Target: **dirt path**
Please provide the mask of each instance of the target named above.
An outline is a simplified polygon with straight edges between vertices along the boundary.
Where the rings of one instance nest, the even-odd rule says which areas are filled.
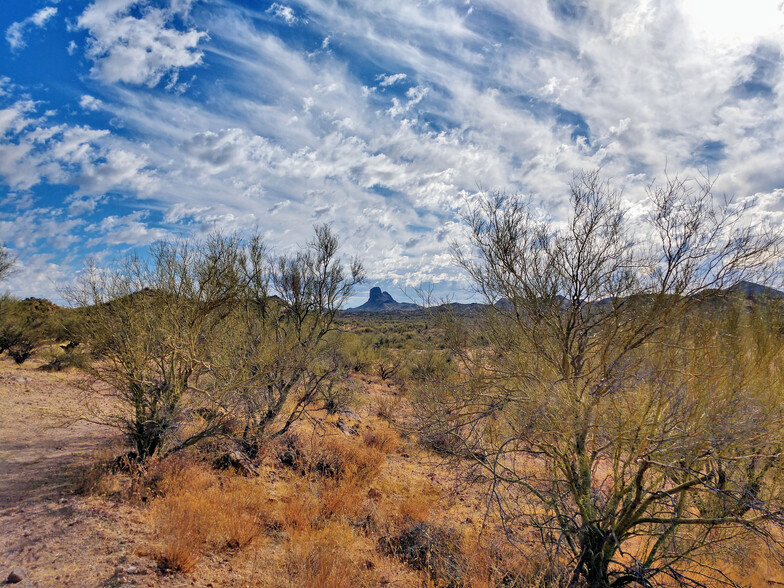
[[[17,366],[3,355],[0,359],[0,583],[4,582],[14,568],[25,580],[15,586],[157,586],[152,562],[136,555],[139,529],[143,528],[139,513],[119,504],[78,495],[75,491],[97,449],[111,440],[113,432],[96,425],[80,422],[63,427],[58,416],[77,405],[77,392],[72,385],[74,375],[40,372],[33,363]]]

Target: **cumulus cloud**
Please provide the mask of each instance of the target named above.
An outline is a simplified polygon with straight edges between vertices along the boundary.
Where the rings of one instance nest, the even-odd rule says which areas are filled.
[[[67,303],[62,299],[62,292],[64,288],[73,283],[79,265],[72,260],[68,263],[57,262],[53,255],[46,253],[39,253],[27,254],[23,251],[12,251],[18,259],[16,270],[2,285],[3,290],[7,287],[9,291],[22,293],[26,296],[31,296],[49,299],[59,304]],[[61,247],[67,247],[72,241],[61,243]]]
[[[24,36],[27,31],[32,27],[44,27],[49,20],[57,14],[58,8],[50,6],[40,9],[31,16],[21,21],[12,23],[6,31],[6,39],[12,51],[18,51],[25,47],[26,43]]]
[[[111,189],[130,190],[141,195],[151,190],[154,184],[154,174],[147,166],[147,160],[138,147],[115,137],[106,129],[95,129],[82,125],[53,124],[49,119],[53,113],[38,114],[36,103],[30,100],[19,99],[0,111],[0,180],[12,189],[27,190],[44,182],[76,186],[76,194],[101,194]]]
[[[275,2],[265,11],[275,17],[282,19],[286,24],[291,25],[295,24],[298,20],[294,13],[293,9],[289,6]]]
[[[86,227],[87,232],[99,233],[101,235],[87,241],[88,246],[100,245],[104,246],[109,245],[147,245],[166,238],[169,234],[164,230],[159,228],[151,227],[144,221],[149,214],[149,211],[135,211],[127,215],[123,216],[110,215],[102,219],[99,223]]]
[[[103,107],[103,103],[101,100],[94,97],[90,95],[82,95],[79,102],[81,108],[88,111],[95,111],[99,110]]]
[[[149,6],[137,0],[96,0],[78,17],[77,26],[89,32],[87,55],[94,62],[90,74],[107,83],[123,82],[130,84],[156,86],[166,74],[176,75],[180,68],[190,67],[200,63],[204,53],[198,49],[199,42],[207,37],[207,32],[192,29],[180,31],[172,23],[176,12],[185,8],[178,5],[165,9]],[[132,7],[138,11],[139,16],[130,14]]]

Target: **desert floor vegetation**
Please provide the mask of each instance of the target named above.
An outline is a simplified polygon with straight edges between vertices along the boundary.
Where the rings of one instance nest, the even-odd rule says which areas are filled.
[[[71,309],[38,300],[0,299],[0,523],[4,530],[0,566],[7,579],[42,586],[203,586],[338,587],[377,586],[476,587],[769,586],[784,582],[784,302],[777,292],[747,282],[777,277],[784,240],[779,232],[743,221],[745,208],[714,200],[710,185],[673,178],[650,190],[651,214],[631,225],[619,194],[594,171],[574,176],[569,222],[554,226],[528,200],[487,194],[466,217],[471,243],[453,252],[488,303],[483,306],[449,305],[375,316],[340,312],[365,275],[360,262],[341,263],[337,236],[321,225],[301,250],[281,255],[267,249],[259,237],[213,234],[200,241],[163,242],[110,268],[90,267],[70,293]]]

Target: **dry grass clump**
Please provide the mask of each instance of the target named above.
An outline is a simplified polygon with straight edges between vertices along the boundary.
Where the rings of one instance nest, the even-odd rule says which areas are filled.
[[[324,588],[345,588],[379,585],[374,562],[361,548],[362,542],[346,523],[334,521],[327,524],[321,528],[294,535],[286,547],[283,565],[284,572],[275,585],[281,588],[308,586]]]
[[[149,515],[157,539],[153,554],[162,567],[185,572],[192,570],[206,550],[242,549],[261,538],[265,526],[269,524],[269,499],[262,485],[237,476],[217,474],[198,464],[191,464],[185,467],[172,469],[159,483],[163,496],[151,504]]]
[[[370,428],[365,430],[362,435],[362,439],[366,445],[380,451],[386,455],[396,450],[400,443],[400,436],[396,430],[386,426],[378,426],[380,427]]]
[[[441,491],[428,481],[412,475],[404,477],[398,475],[394,477],[385,477],[367,491],[369,496],[373,499],[376,515],[380,525],[385,529],[385,533],[389,534],[392,529],[406,527],[412,523],[425,522],[429,519],[441,496]]]
[[[341,435],[341,436],[318,437],[314,438],[305,455],[307,473],[313,474],[319,477],[349,481],[360,484],[366,483],[376,477],[384,463],[387,454],[380,449],[371,445],[366,445],[359,443],[355,439]]]
[[[314,521],[319,517],[320,507],[317,498],[304,480],[290,482],[286,493],[273,505],[274,509],[271,515],[274,520],[271,526],[275,530],[293,533],[312,528]]]
[[[395,447],[396,439],[394,431],[383,431],[378,434],[364,437],[338,435],[325,437],[313,437],[305,444],[297,438],[287,439],[287,451],[296,456],[295,468],[304,476],[300,481],[291,483],[293,491],[282,498],[276,517],[281,528],[296,530],[317,526],[330,519],[343,519],[355,526],[373,526],[373,506],[367,495],[369,486],[380,474],[386,460],[386,454]]]
[[[382,537],[379,542],[382,549],[391,555],[398,557],[414,569],[424,571],[432,582],[438,586],[455,587],[464,585],[466,562],[462,551],[460,534],[451,528],[422,522],[418,522],[408,526],[395,536]]]
[[[339,587],[374,586],[385,583],[404,585],[443,586],[493,585],[491,581],[502,579],[509,585],[510,574],[499,572],[499,563],[464,544],[463,531],[444,522],[433,523],[433,516],[447,507],[440,500],[442,493],[420,468],[412,468],[398,457],[394,471],[386,471],[387,458],[402,444],[398,433],[383,423],[370,422],[359,435],[304,436],[302,429],[282,441],[278,457],[264,476],[249,479],[229,472],[215,472],[208,464],[186,456],[151,462],[142,475],[144,487],[150,498],[148,514],[154,537],[149,553],[163,569],[187,573],[210,564],[202,563],[213,554],[237,549],[238,560],[263,557],[262,585],[284,588],[299,586]]]
[[[464,584],[473,588],[557,588],[571,584],[571,574],[549,561],[541,552],[526,545],[511,544],[501,530],[487,532],[483,535],[479,535],[474,531],[469,531],[463,536],[462,549],[465,565]]]

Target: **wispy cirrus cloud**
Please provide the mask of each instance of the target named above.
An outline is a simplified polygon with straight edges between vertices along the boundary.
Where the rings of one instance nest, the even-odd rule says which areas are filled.
[[[21,21],[12,23],[6,30],[6,39],[12,51],[16,52],[25,47],[26,43],[24,37],[28,30],[34,27],[43,28],[49,20],[56,15],[58,11],[57,7],[51,6],[47,6],[37,11],[31,16]]]

